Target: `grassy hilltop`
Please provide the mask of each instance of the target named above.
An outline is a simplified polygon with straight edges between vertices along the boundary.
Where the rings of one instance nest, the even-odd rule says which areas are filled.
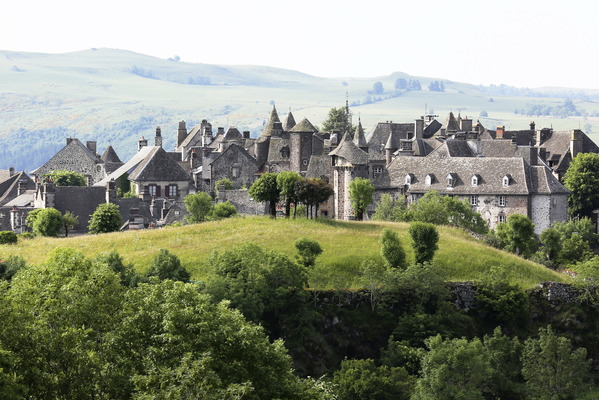
[[[30,240],[22,240],[16,245],[0,245],[0,256],[22,255],[29,263],[41,264],[55,247],[69,247],[82,251],[86,257],[94,257],[103,252],[117,250],[127,263],[133,263],[137,271],[145,271],[161,247],[167,249],[178,256],[184,265],[192,274],[193,280],[204,280],[210,275],[205,261],[212,251],[224,251],[246,242],[253,242],[265,248],[283,253],[291,257],[295,255],[294,240],[305,237],[318,241],[324,250],[310,274],[310,287],[318,289],[356,287],[362,260],[373,257],[381,260],[379,238],[383,228],[388,227],[398,232],[409,259],[413,260],[406,223],[372,222],[356,222],[325,220],[283,219],[272,220],[266,217],[247,217],[155,230],[131,231],[127,232],[66,238],[37,238]],[[448,227],[438,227],[440,234],[439,248],[434,259],[444,272],[443,278],[449,281],[467,281],[480,279],[493,267],[500,267],[511,281],[527,288],[543,281],[565,281],[566,277],[544,267],[506,252],[489,247],[459,229]]]

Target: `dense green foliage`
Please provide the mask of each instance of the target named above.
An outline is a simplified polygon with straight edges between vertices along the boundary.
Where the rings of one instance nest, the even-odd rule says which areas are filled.
[[[221,178],[215,182],[215,192],[218,194],[221,187],[225,190],[230,190],[234,189],[234,187],[233,183],[230,179],[226,178]]]
[[[57,210],[53,208],[45,208],[42,209],[34,215],[34,221],[32,227],[33,231],[36,235],[45,236],[57,236],[61,229],[63,225],[62,214]]]
[[[456,198],[448,196],[441,196],[435,191],[430,191],[407,208],[405,198],[394,200],[388,194],[384,194],[377,205],[373,219],[377,220],[398,221],[404,221],[408,222],[413,221],[425,222],[440,225],[450,225],[466,229],[481,234],[486,233],[488,229],[486,223],[478,213],[473,211],[466,201],[461,201]]]
[[[320,131],[324,132],[328,132],[332,133],[335,132],[342,135],[349,131],[353,134],[355,127],[351,125],[351,121],[350,116],[347,111],[346,107],[337,107],[339,108],[332,107],[329,111],[325,120],[322,124]]]
[[[152,277],[156,277],[161,280],[170,279],[170,280],[187,282],[190,278],[190,273],[182,266],[179,258],[165,249],[160,249],[159,254],[154,259],[148,271],[148,276]]]
[[[501,247],[518,255],[521,255],[527,257],[534,253],[537,247],[534,231],[534,225],[528,217],[520,214],[512,214],[508,216],[506,223],[499,223],[496,230],[496,234],[499,240]]]
[[[436,228],[433,224],[420,222],[414,222],[410,224],[409,233],[412,240],[412,246],[414,253],[415,263],[419,264],[427,262],[431,262],[438,247],[439,234]]]
[[[563,178],[564,184],[571,192],[568,198],[569,212],[572,217],[592,217],[593,211],[599,207],[599,155],[594,153],[580,153],[573,158],[567,171]]]
[[[382,233],[380,238],[381,246],[381,254],[389,267],[404,269],[406,266],[406,255],[398,236],[397,233],[387,228],[385,228]]]
[[[76,225],[79,223],[78,218],[78,217],[71,212],[70,211],[66,211],[62,216],[62,223],[65,233],[65,237],[68,237],[69,231],[71,229]]]
[[[320,245],[317,241],[306,238],[300,238],[293,243],[298,252],[298,260],[305,268],[313,267],[315,263],[316,259],[323,251],[322,247]]]
[[[120,229],[122,222],[118,206],[112,203],[104,203],[99,205],[91,216],[88,227],[90,233],[94,234],[114,232],[118,231]]]
[[[16,234],[12,231],[0,231],[0,244],[16,244],[18,240],[18,238]]]
[[[373,201],[374,186],[370,180],[358,177],[352,180],[349,185],[349,197],[354,213],[356,220],[362,221],[365,210]]]
[[[280,198],[281,193],[277,183],[277,174],[273,173],[265,173],[252,184],[249,190],[249,194],[255,200],[259,202],[268,202],[270,214],[272,218],[276,218],[276,205]]]
[[[285,201],[285,215],[288,219],[290,216],[290,209],[292,202],[297,208],[298,195],[295,189],[296,185],[296,182],[304,180],[297,172],[291,171],[283,171],[278,174],[276,180],[277,184],[281,197],[283,197]]]
[[[296,181],[294,189],[297,200],[302,202],[303,205],[306,206],[306,217],[313,217],[318,215],[318,209],[320,204],[326,202],[334,193],[333,188],[324,179],[316,178],[308,178],[310,179]]]
[[[53,171],[42,176],[44,181],[49,181],[53,182],[57,186],[87,186],[87,181],[85,177],[81,174],[73,171],[61,170]]]
[[[198,193],[188,195],[184,198],[184,202],[187,210],[189,214],[187,218],[190,223],[195,223],[204,222],[209,214],[212,207],[212,197],[208,193],[204,192],[196,192]]]
[[[237,210],[235,206],[229,201],[224,202],[215,204],[211,209],[207,216],[207,220],[213,221],[214,220],[219,220],[232,217],[237,215]]]

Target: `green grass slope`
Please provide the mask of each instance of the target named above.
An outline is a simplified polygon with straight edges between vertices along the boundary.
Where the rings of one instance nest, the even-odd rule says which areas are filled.
[[[225,251],[247,242],[253,242],[265,248],[278,251],[291,257],[295,255],[294,240],[304,237],[318,241],[324,250],[310,274],[310,287],[319,289],[342,288],[354,288],[359,286],[359,268],[363,260],[370,258],[381,260],[379,240],[381,230],[387,227],[397,232],[408,255],[408,260],[413,260],[407,229],[409,224],[378,222],[353,222],[326,220],[282,219],[272,220],[266,217],[247,217],[155,230],[133,231],[99,235],[90,235],[68,238],[37,238],[30,240],[22,240],[16,245],[0,245],[0,256],[22,255],[29,263],[41,264],[55,247],[67,247],[81,250],[88,258],[115,249],[123,256],[126,262],[133,263],[138,271],[145,271],[160,248],[165,248],[177,255],[195,280],[206,280],[210,272],[206,264],[206,259],[212,251]],[[566,281],[567,277],[509,253],[488,247],[461,230],[449,227],[439,227],[440,235],[439,249],[435,257],[435,262],[442,267],[443,278],[449,281],[465,281],[481,279],[493,267],[500,267],[509,280],[527,288],[544,281]]]

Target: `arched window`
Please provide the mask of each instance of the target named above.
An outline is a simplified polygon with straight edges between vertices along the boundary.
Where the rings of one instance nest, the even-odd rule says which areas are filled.
[[[474,186],[478,186],[479,183],[479,179],[477,175],[473,175],[471,179],[471,185]]]
[[[404,183],[405,185],[409,185],[412,184],[412,178],[411,174],[407,174],[405,177]]]
[[[510,175],[504,175],[502,180],[504,188],[510,185],[511,179]]]
[[[281,157],[284,158],[289,158],[290,156],[290,151],[288,146],[283,146],[285,147],[281,148]]]
[[[432,176],[433,175],[430,174],[426,175],[425,180],[425,185],[431,185],[433,180]]]

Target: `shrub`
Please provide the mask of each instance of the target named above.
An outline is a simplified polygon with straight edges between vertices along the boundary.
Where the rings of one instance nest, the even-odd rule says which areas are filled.
[[[432,261],[435,253],[438,248],[439,235],[435,226],[429,223],[413,222],[409,228],[409,233],[412,239],[412,246],[414,251],[415,263],[419,264]]]
[[[233,204],[228,201],[221,203],[217,203],[210,211],[206,219],[209,220],[218,220],[228,218],[233,216],[237,214],[236,208]]]
[[[165,249],[160,249],[159,254],[154,259],[147,276],[155,276],[162,280],[168,279],[176,281],[181,281],[185,282],[189,281],[191,274],[182,266],[179,258]]]
[[[62,214],[57,210],[53,208],[46,208],[40,210],[36,215],[35,221],[33,224],[33,230],[36,235],[45,236],[57,236],[63,225]]]
[[[105,233],[118,231],[120,229],[122,222],[118,206],[111,203],[103,203],[105,204],[100,204],[92,215],[88,226],[90,233]]]
[[[0,244],[16,244],[18,240],[17,235],[12,231],[0,231]]]
[[[380,238],[381,248],[381,253],[386,261],[388,266],[392,268],[397,268],[404,269],[406,266],[405,258],[406,260],[405,252],[398,237],[397,233],[385,228],[382,233]]]
[[[298,251],[298,259],[305,267],[309,267],[314,266],[315,260],[323,251],[319,243],[313,240],[306,238],[300,238],[293,243],[295,247]]]

